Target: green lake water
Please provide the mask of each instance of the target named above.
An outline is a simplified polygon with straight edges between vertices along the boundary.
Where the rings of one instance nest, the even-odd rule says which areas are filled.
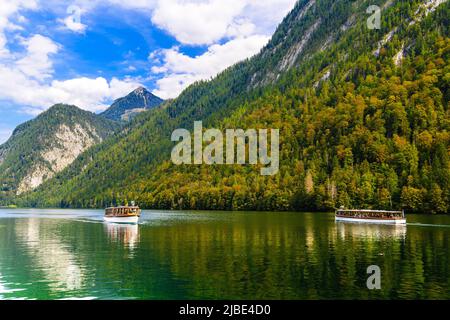
[[[122,225],[102,223],[102,210],[60,210],[0,209],[0,299],[450,299],[450,216],[407,215],[408,226],[371,225],[335,222],[333,213],[196,212],[144,211],[139,225]],[[371,265],[379,265],[381,272],[381,290],[367,290],[367,267]]]

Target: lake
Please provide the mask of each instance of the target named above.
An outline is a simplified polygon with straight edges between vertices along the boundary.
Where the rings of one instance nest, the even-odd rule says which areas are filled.
[[[450,216],[408,215],[408,226],[400,226],[336,223],[332,213],[306,213],[143,211],[139,225],[103,224],[101,210],[68,210],[0,209],[0,299],[421,299],[450,299]],[[367,289],[367,268],[371,265],[379,265],[381,272],[381,290]]]

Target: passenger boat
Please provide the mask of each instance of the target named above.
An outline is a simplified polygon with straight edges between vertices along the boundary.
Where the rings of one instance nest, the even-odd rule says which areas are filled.
[[[336,210],[335,215],[335,220],[338,221],[357,222],[385,224],[406,224],[406,220],[404,211],[371,210],[363,209],[345,209],[341,208]]]
[[[108,222],[117,223],[137,223],[139,219],[141,213],[141,209],[137,206],[123,206],[106,208],[105,210],[104,221]]]

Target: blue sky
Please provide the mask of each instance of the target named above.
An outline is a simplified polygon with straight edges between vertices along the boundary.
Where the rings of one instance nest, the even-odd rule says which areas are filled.
[[[68,103],[93,112],[104,110],[116,99],[143,85],[155,94],[163,98],[175,98],[185,87],[198,80],[211,78],[227,67],[258,52],[267,42],[281,20],[295,5],[296,0],[136,0],[132,1],[106,0],[0,0],[0,144],[5,141],[17,125],[34,117],[56,103]]]

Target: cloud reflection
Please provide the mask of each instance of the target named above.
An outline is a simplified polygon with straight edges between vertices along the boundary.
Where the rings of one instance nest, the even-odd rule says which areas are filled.
[[[54,291],[70,291],[77,290],[81,288],[85,277],[79,263],[72,252],[68,249],[58,236],[55,227],[59,224],[55,221],[45,221],[45,230],[41,225],[42,219],[36,218],[17,220],[15,227],[15,233],[19,241],[26,246],[27,252],[37,267],[41,270],[50,289]]]

